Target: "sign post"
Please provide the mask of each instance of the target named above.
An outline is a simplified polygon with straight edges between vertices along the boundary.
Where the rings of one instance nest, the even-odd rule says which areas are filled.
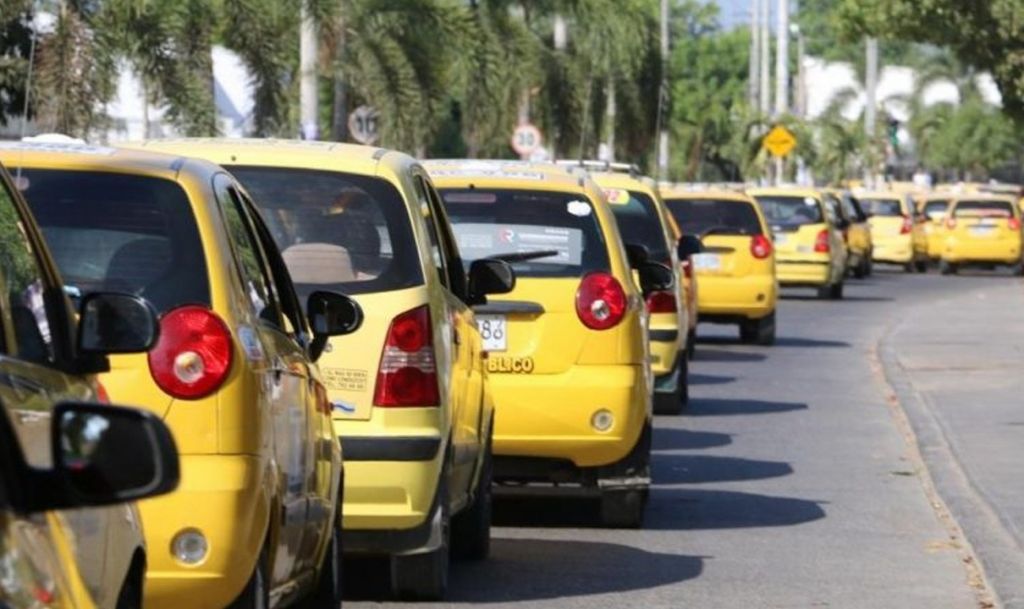
[[[796,137],[787,129],[781,125],[776,125],[766,134],[762,140],[762,147],[766,150],[774,157],[776,170],[775,182],[779,184],[783,182],[783,178],[784,168],[783,159],[793,151],[797,144]]]

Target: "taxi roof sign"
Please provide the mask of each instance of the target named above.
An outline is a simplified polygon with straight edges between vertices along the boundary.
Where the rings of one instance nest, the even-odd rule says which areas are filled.
[[[762,141],[762,147],[776,157],[784,157],[790,154],[797,144],[797,140],[793,133],[781,125],[776,125],[765,135]]]

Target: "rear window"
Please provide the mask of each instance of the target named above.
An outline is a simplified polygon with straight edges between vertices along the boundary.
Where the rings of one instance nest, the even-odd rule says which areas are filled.
[[[860,203],[864,209],[874,216],[887,217],[903,217],[904,213],[901,201],[893,199],[882,199],[860,198]]]
[[[464,261],[467,265],[477,259],[500,256],[507,257],[519,277],[579,277],[589,272],[610,270],[607,247],[591,203],[579,194],[518,190],[442,189],[441,193]],[[516,259],[517,254],[527,259]]]
[[[742,201],[705,199],[667,199],[666,205],[684,234],[704,235],[708,234],[761,235],[763,231],[759,217],[751,204]]]
[[[210,292],[201,240],[187,195],[178,184],[165,179],[124,174],[80,171],[24,169],[22,188],[67,286],[74,295],[98,291],[128,292],[145,298],[161,313],[185,304],[210,304]]]
[[[258,167],[228,166],[231,172],[252,196],[277,244],[300,293],[307,293],[314,289],[329,289],[351,294],[382,292],[414,287],[423,283],[423,276],[406,204],[399,191],[387,181],[379,178],[331,171]]]
[[[1010,203],[1002,201],[959,201],[955,206],[953,215],[958,218],[969,217],[1001,218],[1005,219],[1014,217],[1013,207]]]
[[[805,197],[791,196],[757,196],[756,198],[769,224],[786,227],[792,227],[815,224],[820,224],[825,222],[821,203],[814,197],[809,196]]]
[[[644,193],[609,188],[606,193],[624,243],[642,245],[648,249],[652,260],[669,264],[671,260],[661,219],[654,200]]]
[[[931,220],[942,219],[946,215],[950,200],[927,200],[922,209],[923,214]]]

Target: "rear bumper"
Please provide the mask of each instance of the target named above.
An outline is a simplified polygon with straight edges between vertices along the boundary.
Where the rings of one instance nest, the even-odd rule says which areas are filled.
[[[575,366],[565,373],[548,375],[520,375],[490,374],[489,381],[495,405],[494,455],[499,456],[532,457],[566,460],[578,467],[589,467],[609,464],[622,459],[634,445],[651,413],[652,379],[643,366],[637,365]],[[602,410],[611,414],[615,421],[607,431],[599,431],[592,426],[593,415]]]
[[[962,240],[950,238],[945,241],[941,256],[943,260],[954,263],[977,262],[982,263],[1015,264],[1021,260],[1021,245],[1020,240],[994,240],[990,242]]]
[[[772,275],[753,275],[742,277],[720,277],[703,274],[700,278],[701,286],[699,305],[701,321],[711,321],[718,316],[736,316],[754,319],[764,317],[775,309],[778,297],[778,283]]]
[[[783,286],[822,286],[831,283],[831,264],[827,261],[778,261],[777,266],[777,273],[779,284]]]
[[[914,257],[914,249],[912,239],[908,236],[904,239],[896,239],[876,240],[874,245],[873,254],[873,260],[877,262],[899,264],[905,264],[913,261]]]

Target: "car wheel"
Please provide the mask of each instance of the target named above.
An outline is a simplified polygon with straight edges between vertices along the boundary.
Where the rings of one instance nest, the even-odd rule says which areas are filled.
[[[447,472],[442,472],[442,480],[438,489],[440,517],[441,539],[440,546],[430,551],[413,554],[392,556],[390,561],[392,591],[399,599],[409,601],[440,601],[445,595],[448,584],[450,564],[451,525],[447,494]]]
[[[267,584],[268,558],[265,548],[261,553],[253,572],[245,587],[237,599],[230,605],[229,609],[269,609],[270,605],[269,598],[269,588]]]
[[[679,366],[679,376],[674,390],[670,392],[655,392],[653,398],[653,410],[656,415],[679,415],[684,411],[689,399],[688,388],[688,362],[684,353],[680,353],[677,359],[677,366]]]
[[[827,300],[833,298],[831,296],[834,284],[828,284],[817,288],[817,295],[818,299]]]
[[[129,572],[123,584],[118,596],[116,604],[116,609],[142,609],[142,596],[144,573],[144,568],[140,569],[132,568]]]
[[[828,298],[832,300],[841,300],[843,297],[844,285],[841,281],[840,283],[834,284],[829,288]]]
[[[762,346],[770,346],[774,344],[776,336],[776,317],[774,311],[768,315],[757,320],[756,343]]]
[[[914,264],[911,260],[911,262],[905,263],[903,266],[905,272],[908,273],[913,273],[914,271]]]
[[[1012,266],[1012,271],[1015,276],[1024,276],[1024,262],[1022,262]]]
[[[686,353],[687,359],[692,361],[696,355],[696,348],[697,334],[696,329],[692,329],[688,332]]]
[[[870,251],[864,263],[865,269],[865,277],[870,277],[873,273],[873,262]]]
[[[852,276],[857,279],[862,279],[866,277],[865,261],[861,260],[852,270]]]
[[[601,525],[608,528],[620,528],[637,529],[642,527],[648,498],[648,489],[634,488],[627,489],[609,489],[602,491],[600,499],[601,503]]]
[[[956,274],[958,269],[956,265],[945,260],[941,260],[939,264],[939,270],[942,275],[952,275]]]
[[[918,273],[927,273],[928,269],[928,264],[927,260],[920,260],[915,263],[915,268]]]
[[[342,549],[343,537],[340,516],[337,523],[332,527],[331,539],[321,566],[319,580],[315,589],[304,605],[305,609],[337,609],[342,605],[343,577],[343,564]],[[339,500],[339,510],[341,504]]]
[[[475,561],[485,560],[489,556],[493,499],[492,489],[493,467],[492,437],[488,437],[483,460],[474,495],[474,502],[469,508],[454,517],[452,521],[452,554],[459,559]],[[493,437],[493,420],[491,426]]]

